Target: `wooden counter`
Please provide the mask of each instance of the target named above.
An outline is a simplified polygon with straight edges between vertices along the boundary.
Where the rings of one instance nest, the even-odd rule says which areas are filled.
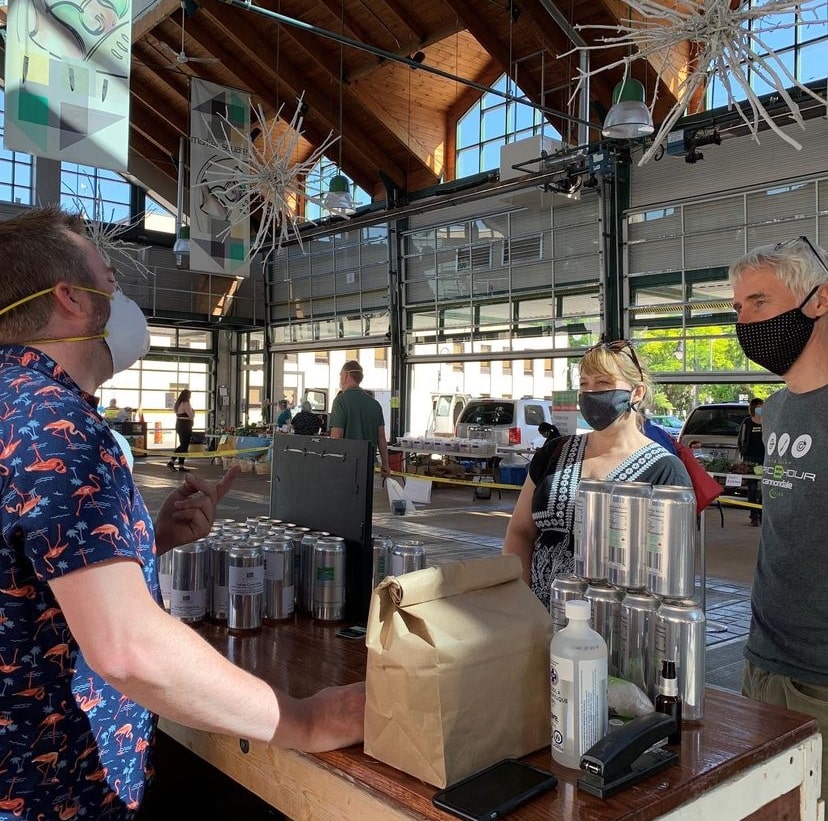
[[[509,815],[517,821],[581,821],[672,819],[723,819],[824,819],[824,808],[819,798],[821,741],[814,719],[708,687],[705,702],[705,721],[698,725],[685,724],[679,763],[604,801],[575,789],[579,772],[554,765],[547,747],[526,759],[558,774],[558,787]],[[162,720],[160,729],[293,819],[379,819],[429,819],[447,821],[454,817],[437,810],[431,803],[435,788],[364,755],[361,745],[316,755],[274,749],[265,745],[196,731]],[[263,628],[257,635],[241,638],[229,635],[224,628],[207,624],[197,630],[214,646],[235,663],[296,696],[305,696],[324,686],[364,680],[366,651],[363,641],[335,637],[337,626],[319,625],[304,617],[283,626]]]

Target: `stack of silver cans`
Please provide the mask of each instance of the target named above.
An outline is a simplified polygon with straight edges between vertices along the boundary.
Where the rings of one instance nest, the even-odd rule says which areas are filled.
[[[564,626],[563,605],[570,598],[585,598],[591,602],[592,626],[607,641],[609,672],[634,683],[652,699],[657,695],[662,658],[675,659],[679,671],[679,687],[686,704],[684,717],[690,721],[701,719],[704,681],[704,613],[692,597],[695,591],[694,561],[696,524],[695,497],[691,488],[583,479],[576,490],[574,528],[574,575],[554,578],[550,593],[550,611],[556,631]]]

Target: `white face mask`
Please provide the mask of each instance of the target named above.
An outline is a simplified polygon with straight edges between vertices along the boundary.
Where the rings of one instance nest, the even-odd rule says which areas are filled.
[[[150,338],[146,319],[138,304],[118,290],[112,296],[111,309],[104,333],[104,340],[110,352],[113,366],[113,375],[127,369],[148,352],[150,345]]]
[[[118,289],[111,293],[85,286],[73,285],[74,288],[104,296],[111,300],[110,314],[103,333],[99,335],[34,341],[30,344],[40,344],[71,341],[86,341],[92,339],[104,339],[111,356],[113,368],[112,375],[127,369],[149,351],[150,339],[146,320],[139,306]],[[4,308],[0,308],[0,315],[36,298],[50,293],[54,290],[54,286],[29,295]]]

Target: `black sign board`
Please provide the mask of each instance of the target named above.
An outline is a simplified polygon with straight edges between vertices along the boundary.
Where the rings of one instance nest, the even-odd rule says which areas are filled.
[[[352,621],[366,623],[370,601],[372,574],[372,546],[371,539],[375,450],[373,445],[366,441],[295,435],[274,435],[273,445],[270,516],[316,530],[323,530],[344,538],[346,545],[346,618]]]

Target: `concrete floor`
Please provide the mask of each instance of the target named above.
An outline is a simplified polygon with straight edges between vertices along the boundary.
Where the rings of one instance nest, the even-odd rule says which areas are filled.
[[[759,529],[750,526],[748,510],[724,506],[722,514],[724,526],[720,526],[720,512],[713,507],[705,513],[704,565],[706,579],[707,649],[706,679],[708,684],[739,692],[740,686],[743,648],[750,617],[749,598],[757,547]],[[416,538],[424,542],[429,563],[438,564],[476,553],[500,552],[507,524],[517,497],[517,490],[492,491],[490,499],[476,499],[470,486],[436,485],[432,487],[431,503],[405,516],[394,515],[390,510],[387,495],[377,476],[374,487],[373,530],[399,538]],[[240,475],[220,504],[219,516],[243,520],[248,516],[269,515],[270,477],[247,473]],[[181,480],[181,475],[167,470],[163,460],[149,458],[136,460],[135,471],[136,480],[151,512],[157,511],[164,498]],[[220,478],[224,471],[205,455],[191,454],[186,463],[199,475],[212,480]],[[701,544],[698,538],[696,566],[698,586],[701,564]],[[697,600],[701,592],[697,585]]]

